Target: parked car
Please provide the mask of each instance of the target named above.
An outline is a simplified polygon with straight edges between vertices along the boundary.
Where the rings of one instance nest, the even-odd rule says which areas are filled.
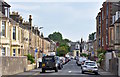
[[[45,70],[55,70],[55,72],[58,72],[58,63],[55,56],[44,56],[42,59],[42,72],[45,72]]]
[[[65,63],[68,63],[69,62],[69,58],[67,57],[65,57]]]
[[[82,72],[84,75],[84,72],[88,72],[98,74],[98,67],[96,62],[94,61],[92,61],[88,60],[90,61],[85,61],[84,65],[82,65]]]
[[[60,59],[63,65],[65,64],[65,57],[60,57]]]
[[[70,56],[71,59],[74,59],[74,56]]]
[[[78,60],[79,58],[79,56],[75,56],[75,58],[73,59]]]
[[[56,60],[58,65],[58,69],[62,69],[63,67],[63,66],[62,62],[58,56],[56,56]]]
[[[82,57],[78,58],[78,60],[76,60],[77,65],[79,66],[80,64],[80,66],[84,64],[84,63],[87,59],[85,57]]]

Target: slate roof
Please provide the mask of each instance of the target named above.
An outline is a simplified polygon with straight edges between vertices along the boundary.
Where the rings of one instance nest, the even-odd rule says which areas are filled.
[[[0,18],[7,18],[4,14],[0,11]]]
[[[2,0],[0,0],[0,6],[11,7],[9,4]]]
[[[12,23],[14,25],[16,25],[18,23],[11,18],[9,18],[11,24]]]
[[[70,45],[71,45],[70,49],[71,51],[76,50],[75,45],[78,44],[80,45],[80,42],[71,42]]]

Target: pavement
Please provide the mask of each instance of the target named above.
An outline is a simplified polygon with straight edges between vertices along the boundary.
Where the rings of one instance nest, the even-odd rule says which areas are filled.
[[[63,76],[64,75],[73,76],[74,77],[75,76],[76,77],[77,75],[83,77],[81,76],[91,77],[89,76],[94,77],[98,76],[96,77],[101,76],[99,77],[104,76],[109,77],[107,76],[111,77],[109,76],[114,77],[112,76],[116,77],[118,76],[113,76],[115,75],[109,72],[107,72],[101,69],[99,69],[99,75],[90,74],[90,73],[83,74],[81,73],[81,69],[79,65],[78,67],[75,60],[73,60],[71,61],[68,63],[64,65],[63,69],[58,71],[59,72],[56,72],[53,70],[46,71],[46,73],[42,73],[42,72],[41,68],[36,69],[29,71],[17,74],[18,75],[32,75],[30,76],[34,75],[38,76],[42,75],[40,76],[45,75],[43,76],[48,75],[46,76],[54,75],[52,76],[57,75]]]

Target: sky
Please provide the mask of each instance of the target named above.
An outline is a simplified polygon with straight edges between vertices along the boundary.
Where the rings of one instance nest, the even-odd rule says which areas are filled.
[[[44,28],[40,31],[43,32],[45,37],[46,37],[50,34],[51,34],[56,31],[62,33],[64,39],[67,38],[73,41],[78,41],[82,38],[87,41],[88,39],[88,35],[91,33],[96,31],[96,18],[97,14],[102,6],[102,3],[106,0],[38,0],[6,0],[11,6],[11,12],[14,11],[19,12],[19,14],[25,19],[23,20],[28,20],[30,14],[32,15],[33,21],[33,26],[44,27]]]

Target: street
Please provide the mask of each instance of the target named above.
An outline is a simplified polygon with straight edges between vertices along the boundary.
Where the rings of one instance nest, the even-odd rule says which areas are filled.
[[[76,61],[74,60],[70,61],[69,63],[65,64],[62,70],[59,70],[56,74],[53,69],[53,71],[47,71],[47,73],[40,73],[40,75],[47,75],[45,74],[50,75],[80,75],[81,73],[81,68],[80,67],[76,65]]]
[[[62,77],[60,76],[64,77],[63,76],[67,77],[65,76],[71,77],[69,76],[75,77],[79,76],[84,77],[97,77],[95,76],[100,77],[108,77],[108,75],[111,77],[117,77],[112,74],[108,72],[106,72],[101,69],[99,69],[99,74],[98,75],[94,75],[94,72],[93,74],[91,73],[87,73],[83,74],[81,73],[81,69],[79,65],[78,67],[75,60],[71,60],[70,62],[64,65],[63,69],[58,71],[58,72],[53,71],[55,70],[49,70],[45,72],[47,73],[43,73],[42,74],[41,69],[35,69],[27,72],[16,74],[18,75],[12,76],[10,77],[17,77],[22,75],[22,77],[26,77],[33,76],[31,77],[36,77],[40,76],[38,77],[42,76],[47,77],[48,75],[48,77],[52,76],[53,77],[57,75],[57,76]]]

